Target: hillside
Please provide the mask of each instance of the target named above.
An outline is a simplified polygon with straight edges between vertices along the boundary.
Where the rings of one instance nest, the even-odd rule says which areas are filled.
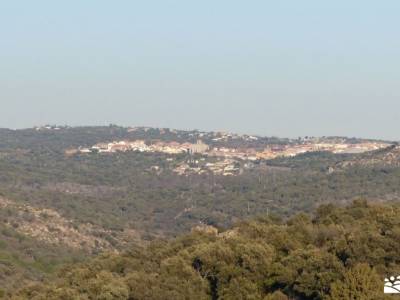
[[[346,168],[356,167],[390,167],[394,168],[400,166],[400,146],[396,145],[371,153],[367,153],[358,157],[338,163],[337,165],[333,166],[333,170],[342,170]]]
[[[392,274],[399,274],[400,220],[400,206],[372,205],[360,199],[347,207],[321,206],[313,217],[303,214],[299,214],[284,222],[268,217],[242,223],[227,231],[220,232],[199,228],[190,234],[169,242],[155,242],[143,249],[134,248],[123,254],[105,254],[89,262],[67,267],[53,280],[24,289],[14,295],[13,299],[175,299],[360,299],[368,300],[385,299],[383,292],[383,279]]]
[[[4,295],[6,291],[14,291],[20,288],[43,279],[53,273],[57,268],[66,263],[70,263],[83,260],[88,255],[81,251],[63,247],[64,246],[47,243],[19,232],[12,227],[6,225],[2,222],[0,226],[0,298]]]
[[[150,152],[129,150],[104,153],[98,152],[66,154],[66,149],[80,149],[108,141],[131,140],[144,140],[140,145],[179,145],[194,143],[200,138],[211,147],[237,147],[242,151],[277,151],[307,147],[312,143],[343,146],[356,147],[360,145],[379,145],[387,142],[339,138],[331,138],[300,140],[256,137],[232,134],[145,128],[133,129],[112,126],[108,127],[83,127],[79,128],[55,127],[20,130],[0,130],[0,227],[12,233],[13,239],[5,238],[7,252],[5,266],[9,263],[12,252],[30,263],[12,263],[15,273],[0,283],[0,288],[7,290],[25,280],[37,280],[50,274],[64,262],[84,257],[89,258],[104,252],[120,253],[133,247],[143,247],[153,240],[170,239],[187,233],[197,226],[212,226],[221,230],[225,230],[238,222],[262,215],[276,215],[285,220],[299,212],[313,213],[318,206],[329,203],[344,205],[359,197],[375,202],[397,202],[400,198],[400,166],[385,158],[395,147],[362,153],[336,153],[324,151],[309,152],[289,157],[251,160],[244,158],[225,158],[203,153],[169,153],[170,149]],[[17,247],[15,240],[25,239],[39,253],[51,253],[58,259],[52,260],[49,267],[38,267],[32,270],[31,266],[41,266],[40,254],[30,257],[28,249]],[[183,165],[199,171],[180,174],[175,170]],[[221,173],[214,171],[221,166],[226,169]],[[228,160],[232,160],[232,166],[223,164]],[[226,155],[235,155],[239,152],[231,151]],[[348,163],[368,161],[377,163]]]

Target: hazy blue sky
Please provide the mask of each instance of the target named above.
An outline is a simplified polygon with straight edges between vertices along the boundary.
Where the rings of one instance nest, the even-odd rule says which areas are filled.
[[[65,1],[13,0],[0,2],[0,127],[27,127],[48,123],[77,125],[117,123],[123,125],[141,125],[183,128],[213,129],[281,136],[338,135],[400,139],[400,0],[369,1],[345,0],[240,1],[226,0],[180,1],[131,1],[71,0]]]

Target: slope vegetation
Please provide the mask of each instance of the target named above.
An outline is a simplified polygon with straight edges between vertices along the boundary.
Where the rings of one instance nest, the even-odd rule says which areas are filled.
[[[244,222],[227,231],[219,233],[215,230],[197,228],[193,233],[169,242],[155,242],[145,248],[136,248],[122,254],[105,254],[89,262],[65,268],[56,279],[27,288],[13,295],[13,299],[210,299],[383,299],[383,281],[386,275],[400,274],[400,255],[398,251],[400,244],[400,207],[368,204],[365,200],[358,200],[348,207],[321,206],[313,217],[303,214],[299,214],[285,222],[270,217]]]

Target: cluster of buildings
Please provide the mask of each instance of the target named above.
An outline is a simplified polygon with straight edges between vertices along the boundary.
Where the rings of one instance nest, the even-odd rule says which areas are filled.
[[[204,155],[198,161],[191,158],[173,167],[173,172],[180,175],[199,174],[212,174],[226,176],[235,176],[240,174],[242,170],[247,168],[246,165],[254,165],[255,161],[274,159],[278,157],[293,157],[300,154],[309,152],[326,151],[334,153],[359,153],[381,149],[390,146],[388,143],[374,142],[347,143],[343,142],[326,142],[304,141],[302,143],[282,145],[271,145],[261,150],[249,147],[236,148],[220,147],[211,147],[200,140],[195,143],[180,143],[172,141],[168,142],[161,141],[147,142],[143,140],[138,140],[130,141],[124,140],[107,143],[99,143],[89,148],[85,148],[71,149],[66,151],[66,155],[72,155],[78,153],[110,153],[131,151],[164,153],[172,155],[183,154],[200,154]],[[171,156],[167,161],[174,160]],[[244,164],[242,169],[239,165]]]
[[[213,133],[213,138],[211,139],[215,142],[222,141],[235,140],[252,141],[256,141],[260,139],[256,136],[248,135],[242,135],[233,133],[217,132],[215,133]]]
[[[215,147],[207,153],[209,156],[220,157],[235,159],[239,159],[246,160],[254,161],[259,159],[257,156],[258,151],[252,148],[241,148],[243,149],[235,148],[219,147]]]
[[[315,152],[322,151],[329,152],[337,154],[343,153],[361,153],[381,149],[390,146],[390,144],[378,142],[372,142],[350,143],[340,143],[327,142],[323,143],[309,143],[293,145],[284,146],[267,149],[263,152],[258,154],[261,159],[264,155],[267,158],[273,158],[278,156],[291,157],[301,154],[309,152]]]
[[[379,142],[362,142],[364,143],[346,144],[339,144],[325,143],[315,144],[315,149],[317,149],[312,151],[328,151],[334,153],[360,153],[377,150],[389,147],[391,144]]]
[[[35,127],[33,128],[37,131],[50,130],[60,130],[63,128],[55,125],[46,125],[44,126]],[[64,128],[69,128],[66,126],[64,126]]]
[[[119,151],[124,152],[128,151],[149,152],[157,152],[169,154],[177,154],[186,153],[193,154],[198,153],[206,155],[210,157],[216,157],[228,159],[237,159],[249,161],[264,160],[273,159],[277,157],[292,157],[304,153],[310,152],[325,151],[335,153],[361,153],[381,149],[390,146],[390,144],[379,142],[345,143],[310,143],[279,145],[272,145],[260,150],[252,148],[238,148],[216,147],[212,148],[208,145],[199,140],[197,143],[185,143],[156,141],[151,143],[143,140],[136,140],[132,141],[117,141],[109,143],[100,143],[95,145],[90,148],[81,148],[74,150],[67,150],[69,154],[80,153],[91,153],[95,152],[102,153],[114,153]]]
[[[146,152],[157,152],[171,154],[192,153],[190,154],[199,153],[204,153],[209,150],[209,146],[199,141],[195,144],[188,143],[168,142],[161,142],[147,143],[143,140],[136,140],[134,141],[119,141],[108,143],[100,143],[95,145],[90,148],[79,148],[76,152],[85,153],[110,153],[131,151]]]
[[[245,160],[252,161],[273,159],[279,157],[293,157],[303,153],[312,152],[325,151],[338,154],[341,153],[361,153],[381,149],[390,146],[390,144],[377,142],[366,142],[362,143],[351,144],[345,143],[311,143],[301,144],[275,145],[269,146],[262,150],[258,150],[253,148],[245,148],[241,149],[237,148],[214,148],[207,152],[207,155],[211,156]]]
[[[216,175],[231,176],[235,176],[240,174],[242,170],[240,166],[239,162],[233,159],[224,159],[214,162],[210,162],[200,163],[199,161],[195,161],[189,164],[186,162],[181,163],[177,167],[172,170],[179,175],[199,174],[199,175],[203,174],[207,174],[211,173]]]
[[[257,157],[260,159],[272,159],[278,157],[293,157],[303,153],[323,151],[338,154],[353,153],[360,153],[382,149],[390,146],[390,144],[377,142],[365,142],[361,143],[357,143],[353,144],[345,143],[311,143],[294,145],[276,146],[268,148],[261,152],[257,153]]]

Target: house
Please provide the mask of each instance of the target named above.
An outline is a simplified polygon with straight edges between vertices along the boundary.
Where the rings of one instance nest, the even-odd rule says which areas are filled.
[[[189,151],[191,154],[200,153],[204,153],[208,151],[209,150],[209,146],[201,141],[202,140],[198,140],[196,144],[191,144],[189,150]]]
[[[96,150],[100,152],[108,152],[109,150],[109,144],[105,143],[99,143],[95,145],[91,148],[94,150]]]

